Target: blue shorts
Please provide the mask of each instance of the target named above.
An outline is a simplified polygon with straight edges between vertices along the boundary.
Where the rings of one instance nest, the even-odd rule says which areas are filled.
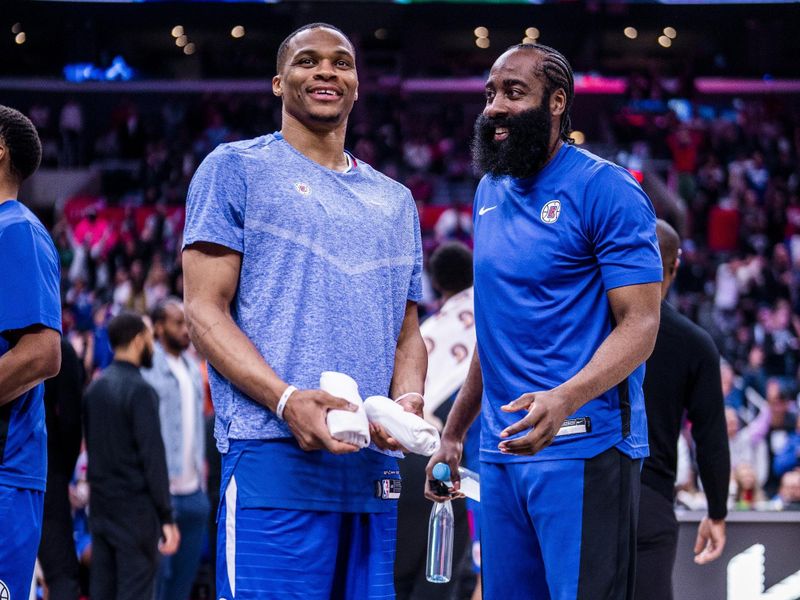
[[[633,595],[635,564],[636,534],[641,460],[634,460],[612,448],[591,459],[569,459],[531,462],[481,463],[481,557],[484,598],[510,600],[569,600],[601,598],[608,600],[629,600]]]
[[[377,513],[350,513],[270,508],[242,507],[237,497],[236,477],[232,476],[225,489],[219,510],[217,552],[217,599],[222,600],[365,600],[394,599],[394,565],[397,521],[396,500],[391,511]]]
[[[36,490],[11,487],[0,485],[0,524],[2,524],[2,543],[0,543],[0,598],[27,599],[32,581],[37,552],[41,536],[44,492]]]

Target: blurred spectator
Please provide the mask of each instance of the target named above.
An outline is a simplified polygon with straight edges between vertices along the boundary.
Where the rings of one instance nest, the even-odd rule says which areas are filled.
[[[151,368],[143,370],[142,375],[158,394],[161,432],[166,454],[171,500],[176,523],[181,533],[181,543],[177,553],[162,559],[159,569],[156,598],[162,600],[188,600],[199,564],[210,506],[204,490],[205,426],[203,415],[203,381],[197,364],[187,351],[190,345],[189,333],[181,300],[169,298],[160,302],[150,314],[157,340]]]
[[[777,477],[782,477],[789,471],[796,469],[800,466],[800,413],[796,418],[796,423],[795,430],[789,437],[784,446],[782,451],[774,456],[773,461],[773,471]]]
[[[731,467],[734,472],[739,465],[747,465],[753,472],[758,486],[763,486],[769,475],[769,459],[767,446],[764,437],[765,422],[768,417],[768,411],[760,412],[760,418],[755,419],[747,427],[742,427],[737,411],[733,408],[727,407],[725,411],[728,440],[730,449]]]
[[[777,510],[800,511],[800,471],[795,470],[785,473],[781,479],[779,490],[777,496],[770,506]]]
[[[747,463],[740,463],[733,471],[733,482],[734,486],[733,507],[736,510],[753,510],[764,507],[767,497],[763,490],[757,481],[755,472],[751,465]]]

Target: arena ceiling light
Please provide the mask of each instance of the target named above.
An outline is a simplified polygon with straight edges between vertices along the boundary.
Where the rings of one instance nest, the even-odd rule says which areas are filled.
[[[173,27],[171,31],[171,35],[175,38],[177,38],[184,35],[185,32],[183,26],[179,25],[177,25]]]
[[[534,27],[528,27],[525,31],[525,36],[526,38],[530,38],[535,40],[539,38],[540,36],[540,31],[538,28]]]
[[[194,43],[190,42],[184,46],[183,51],[185,55],[191,55],[195,53],[196,49],[196,47]]]
[[[26,35],[24,31],[21,31],[15,35],[15,43],[19,45],[21,45],[25,43],[27,38],[26,39]]]
[[[672,43],[671,39],[665,35],[661,35],[658,39],[658,42],[662,47],[667,48],[671,47]]]
[[[668,26],[663,29],[663,34],[667,37],[673,40],[677,37],[677,32],[675,28],[671,27]]]
[[[15,35],[21,32],[22,32],[22,24],[18,22],[12,26],[11,31]]]
[[[231,32],[231,36],[234,38],[243,38],[245,35],[245,28],[241,25],[237,25],[232,28]]]
[[[374,31],[374,37],[379,40],[386,40],[388,37],[388,30],[384,28],[380,28]]]
[[[636,39],[638,36],[638,30],[631,26],[629,26],[625,28],[623,32],[625,36],[629,39]]]
[[[581,131],[575,130],[570,133],[570,136],[576,145],[581,145],[585,143],[585,134]]]
[[[176,46],[177,46],[181,48],[185,47],[189,43],[188,38],[185,34],[183,34],[176,38],[175,42]]]
[[[488,37],[480,37],[475,40],[475,43],[477,47],[482,49],[486,49],[490,47],[490,41]]]
[[[474,29],[474,34],[476,38],[480,39],[484,38],[488,38],[489,34],[489,29],[483,26],[479,26]]]

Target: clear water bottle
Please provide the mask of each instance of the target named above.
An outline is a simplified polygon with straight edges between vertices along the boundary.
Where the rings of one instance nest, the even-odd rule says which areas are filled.
[[[465,496],[477,502],[480,502],[480,479],[479,474],[460,466],[458,470],[461,478],[460,490]],[[432,470],[433,477],[442,482],[449,487],[452,487],[450,466],[445,463],[437,463]]]
[[[454,516],[450,500],[439,503],[434,501],[429,521],[426,567],[426,580],[435,583],[446,583],[450,581],[452,572],[454,528]]]

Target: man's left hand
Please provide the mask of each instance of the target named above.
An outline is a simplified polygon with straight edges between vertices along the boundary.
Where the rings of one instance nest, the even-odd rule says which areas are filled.
[[[371,439],[377,447],[386,450],[398,450],[407,453],[408,451],[404,448],[392,437],[386,431],[382,426],[374,423],[369,423]],[[398,403],[406,411],[423,418],[423,412],[424,402],[421,396],[414,394],[401,399]]]
[[[497,446],[502,453],[520,455],[534,455],[549,445],[561,427],[565,418],[572,412],[567,401],[555,390],[536,392],[524,394],[512,402],[501,407],[503,411],[511,413],[527,409],[527,415],[501,432],[500,437],[507,438],[526,429],[531,429],[525,436],[511,440],[504,440]]]

